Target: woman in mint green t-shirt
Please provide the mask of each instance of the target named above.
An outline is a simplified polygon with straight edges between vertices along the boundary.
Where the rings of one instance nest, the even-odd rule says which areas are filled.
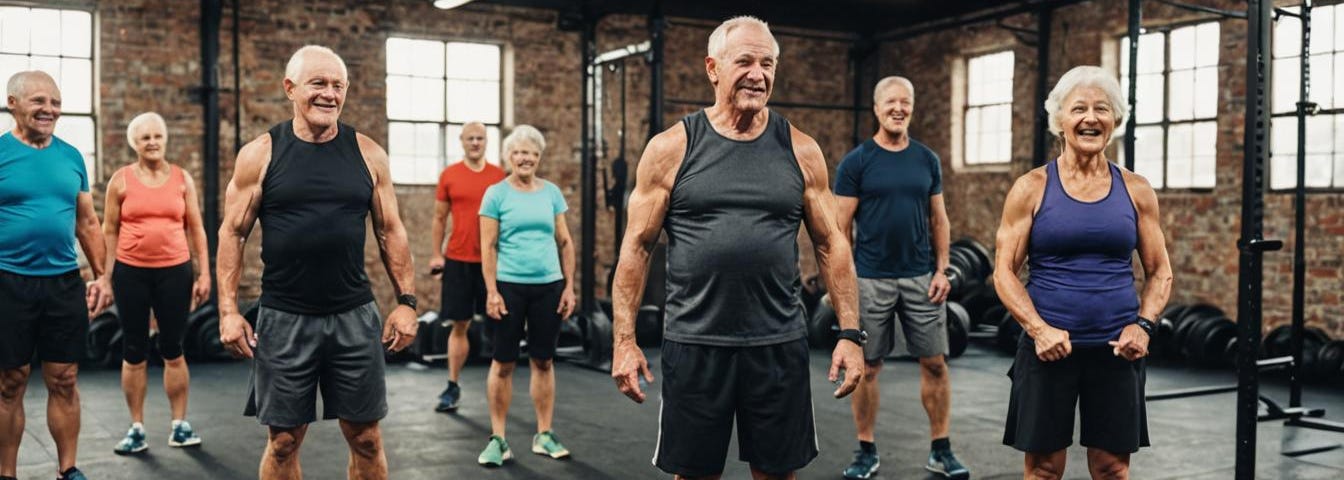
[[[559,459],[570,455],[551,429],[554,406],[555,380],[552,365],[561,323],[572,314],[576,302],[572,287],[575,259],[574,249],[564,216],[567,206],[559,188],[536,175],[545,145],[544,137],[535,127],[519,124],[503,142],[503,148],[511,173],[505,180],[488,188],[482,200],[480,212],[480,234],[482,245],[482,271],[487,291],[486,313],[496,322],[493,337],[494,353],[487,384],[492,436],[477,462],[489,466],[499,466],[514,456],[505,439],[505,423],[512,392],[512,376],[519,353],[519,342],[526,333],[531,370],[530,391],[537,415],[537,434],[533,437],[532,452]]]

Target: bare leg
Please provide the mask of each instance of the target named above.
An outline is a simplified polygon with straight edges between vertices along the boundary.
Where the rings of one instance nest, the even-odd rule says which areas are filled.
[[[492,434],[505,439],[505,429],[508,410],[510,406],[512,393],[512,375],[515,368],[515,362],[506,362],[493,361],[489,372],[487,384],[487,393],[490,410],[490,415]]]
[[[470,319],[465,320],[454,320],[452,326],[448,340],[447,347],[449,374],[449,380],[455,383],[459,381],[460,372],[464,365],[469,353],[469,342],[467,334],[470,326]]]
[[[59,462],[58,473],[75,466],[77,454],[78,436],[80,428],[80,400],[77,385],[78,364],[70,363],[43,362],[42,367],[44,381],[48,392],[47,417],[48,429],[56,445]]]
[[[879,392],[879,376],[882,366],[882,362],[870,363],[866,364],[862,378],[856,389],[851,395],[851,404],[853,416],[857,432],[857,437],[859,441],[874,442],[876,418],[880,403]]]
[[[268,444],[260,462],[259,480],[302,480],[303,476],[299,459],[300,448],[307,430],[307,425],[289,428],[269,427]]]
[[[1127,480],[1129,476],[1129,467],[1130,453],[1118,454],[1095,448],[1087,448],[1087,454],[1089,471],[1093,480]]]
[[[1063,478],[1066,461],[1066,450],[1062,449],[1058,451],[1043,454],[1033,453],[1026,453],[1024,465],[1024,480],[1059,480]]]
[[[388,475],[387,464],[382,445],[381,433],[377,421],[368,423],[356,423],[340,420],[340,427],[350,449],[350,456],[348,470],[348,479],[353,480],[385,480]]]
[[[931,357],[921,357],[919,361],[921,368],[921,399],[929,419],[930,425],[930,438],[936,439],[948,437],[949,433],[950,402],[951,398],[950,383],[946,361],[943,354]]]
[[[25,426],[25,417],[23,401],[30,372],[30,367],[26,365],[21,367],[7,370],[0,372],[0,475],[15,476],[17,467],[17,457]]]
[[[530,377],[530,393],[535,409],[538,433],[551,430],[554,408],[555,386],[555,377],[553,367],[553,360],[549,359],[543,360],[533,358],[530,362],[531,366]]]
[[[131,421],[143,423],[144,417],[144,405],[146,394],[147,372],[147,362],[142,361],[139,365],[123,362],[121,373],[121,385],[130,413]]]
[[[169,400],[173,420],[182,420],[186,418],[188,402],[190,377],[188,367],[184,356],[180,356],[174,359],[164,359],[164,370],[163,379],[165,392]]]

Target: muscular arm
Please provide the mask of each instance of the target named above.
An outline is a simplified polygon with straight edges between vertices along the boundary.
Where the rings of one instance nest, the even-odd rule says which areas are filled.
[[[104,271],[110,273],[114,267],[119,237],[120,219],[120,208],[124,194],[125,182],[122,170],[118,170],[109,180],[106,187],[102,228],[103,228],[106,257],[104,264]]]
[[[219,242],[216,260],[216,283],[218,290],[217,304],[221,317],[239,313],[236,296],[243,264],[242,249],[256,222],[261,202],[261,184],[270,161],[271,140],[269,135],[264,135],[244,146],[237,155],[233,177],[226,189],[224,213],[218,234]]]
[[[676,173],[685,154],[686,134],[683,126],[679,124],[652,138],[644,151],[637,168],[635,185],[628,200],[628,220],[613,281],[613,330],[616,343],[635,344],[635,318],[645,286],[649,260],[660,234]]]
[[[837,206],[837,219],[841,235],[852,243],[854,241],[853,230],[853,222],[859,203],[858,197],[853,197],[841,195],[834,195]]]
[[[374,236],[378,244],[381,258],[397,295],[415,293],[414,280],[414,271],[407,233],[399,215],[398,205],[394,186],[391,179],[388,157],[386,151],[367,136],[358,134],[360,149],[374,181],[373,197],[370,207]]]
[[[996,291],[1005,306],[1029,334],[1034,338],[1037,332],[1048,326],[1038,314],[1019,277],[1020,270],[1026,258],[1029,235],[1033,224],[1035,209],[1042,195],[1046,176],[1041,168],[1030,172],[1018,179],[1006,197],[1000,226],[996,235],[995,261],[993,278]]]
[[[835,309],[841,329],[858,329],[858,299],[856,277],[850,241],[846,236],[850,229],[842,227],[842,217],[848,216],[852,224],[853,210],[845,215],[830,190],[827,168],[822,151],[813,139],[794,129],[793,138],[795,153],[802,171],[805,185],[803,198],[804,222],[814,247],[820,274],[827,287],[831,302]],[[853,203],[857,207],[857,198]]]
[[[77,197],[76,224],[76,236],[87,259],[94,278],[99,280],[106,272],[105,267],[106,263],[106,246],[99,220],[94,209],[92,195],[88,192],[80,192]]]
[[[936,263],[934,272],[943,272],[948,268],[949,262],[950,240],[950,226],[943,193],[930,196],[929,222],[932,247]]]
[[[1139,315],[1149,319],[1156,319],[1167,304],[1173,279],[1173,274],[1165,244],[1165,237],[1161,228],[1158,200],[1152,186],[1142,177],[1125,171],[1126,183],[1138,213],[1138,253],[1145,272],[1145,283],[1141,296]]]

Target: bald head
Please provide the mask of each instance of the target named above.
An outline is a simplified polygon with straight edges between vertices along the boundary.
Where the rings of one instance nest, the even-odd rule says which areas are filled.
[[[478,165],[485,155],[487,140],[487,131],[485,125],[480,122],[469,122],[463,126],[460,136],[460,138],[466,161],[473,166]]]
[[[37,85],[48,86],[54,90],[58,90],[56,82],[50,75],[45,72],[37,70],[23,71],[15,74],[8,80],[7,89],[7,96],[17,98],[21,98]]]
[[[339,68],[343,77],[348,80],[348,70],[345,63],[342,58],[329,48],[317,45],[307,45],[297,50],[291,57],[287,64],[285,72],[285,78],[293,82],[298,83],[302,81],[301,76],[303,75],[306,64],[316,60],[333,60],[339,64]]]

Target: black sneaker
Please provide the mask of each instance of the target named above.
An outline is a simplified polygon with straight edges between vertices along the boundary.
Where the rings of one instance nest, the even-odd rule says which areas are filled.
[[[87,478],[77,467],[72,467],[61,473],[57,478],[57,480],[87,480]]]
[[[866,452],[862,449],[855,451],[855,456],[854,461],[842,472],[843,478],[861,480],[869,478],[876,473],[880,465],[879,455],[875,452]]]
[[[930,453],[925,469],[946,478],[954,480],[966,480],[970,478],[969,470],[958,461],[951,450],[935,450]]]
[[[456,382],[449,382],[448,387],[439,395],[439,402],[435,409],[436,412],[453,412],[457,410],[459,405],[460,392],[460,388]]]

